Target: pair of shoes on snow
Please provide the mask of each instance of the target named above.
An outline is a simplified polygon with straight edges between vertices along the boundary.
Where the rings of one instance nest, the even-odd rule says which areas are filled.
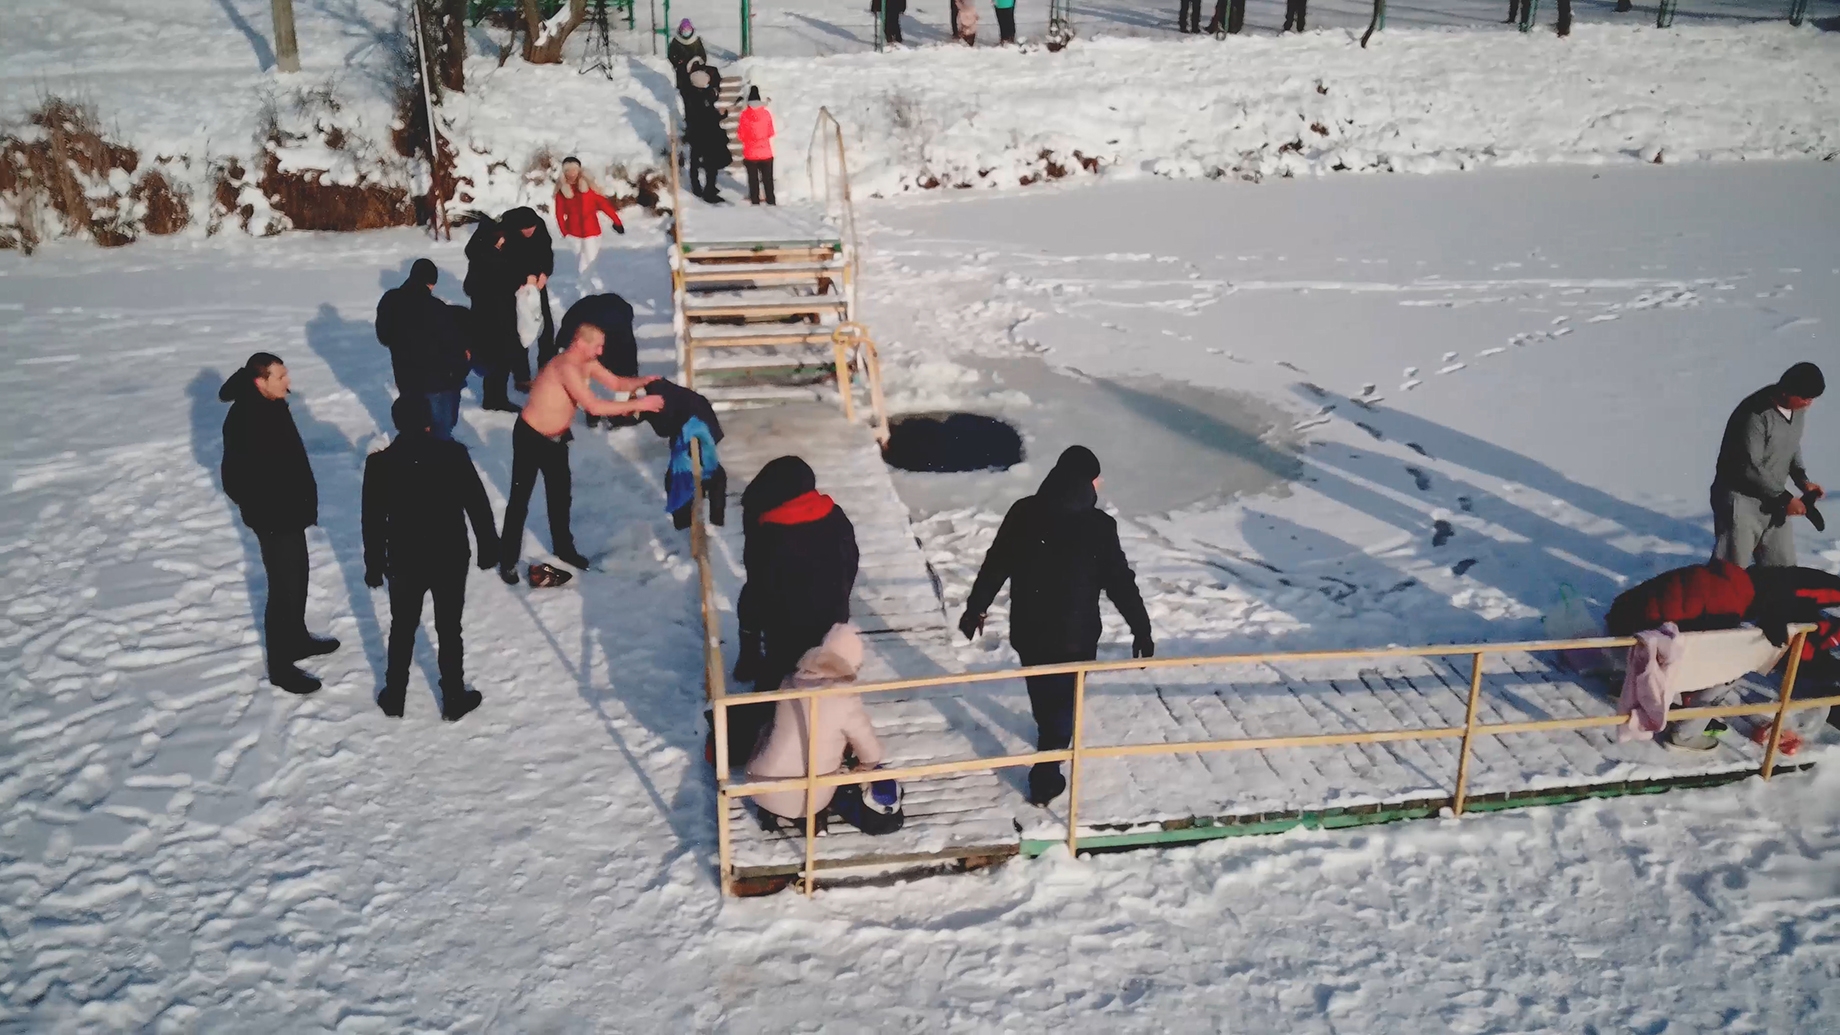
[[[441,713],[443,720],[451,722],[459,720],[479,707],[483,699],[479,692],[470,688],[465,688],[452,695],[444,691],[442,695],[442,708]]]
[[[531,564],[528,570],[528,580],[531,588],[549,588],[563,585],[572,580],[573,574],[548,564],[539,562]]]
[[[291,664],[281,668],[271,669],[267,680],[273,685],[289,693],[303,696],[313,693],[321,688],[322,684],[321,680],[301,670],[296,666]]]

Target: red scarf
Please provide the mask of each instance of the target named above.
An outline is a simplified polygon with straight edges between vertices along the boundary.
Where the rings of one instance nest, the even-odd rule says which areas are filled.
[[[760,521],[764,523],[783,525],[803,524],[819,520],[828,515],[836,505],[831,497],[812,490],[762,514]]]

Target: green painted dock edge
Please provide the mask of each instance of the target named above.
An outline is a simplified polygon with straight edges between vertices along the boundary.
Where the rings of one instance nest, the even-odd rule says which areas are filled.
[[[1448,796],[1352,807],[1163,821],[1159,828],[1107,834],[1108,825],[1093,826],[1094,833],[1080,836],[1079,850],[1105,852],[1147,847],[1166,847],[1230,837],[1278,834],[1297,828],[1332,830],[1435,817],[1451,804]],[[1593,798],[1613,798],[1686,789],[1708,788],[1739,782],[1758,774],[1759,769],[1748,768],[1719,773],[1471,796],[1465,801],[1466,812],[1487,812],[1565,804]],[[1032,858],[1066,842],[1064,838],[1047,839],[1021,839],[1020,855]],[[1778,775],[1812,769],[1812,763],[1777,766]]]

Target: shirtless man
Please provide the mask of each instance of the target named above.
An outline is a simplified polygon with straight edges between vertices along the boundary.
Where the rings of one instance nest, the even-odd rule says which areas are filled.
[[[578,407],[597,417],[616,417],[664,409],[662,397],[649,396],[620,403],[595,396],[590,386],[594,381],[615,392],[635,392],[657,378],[649,377],[624,377],[612,374],[598,360],[606,341],[602,329],[584,323],[576,332],[567,348],[537,374],[513,432],[512,482],[501,538],[499,576],[509,585],[518,582],[517,561],[529,503],[539,473],[544,478],[553,550],[561,560],[581,570],[590,567],[590,561],[576,550],[570,529],[571,481],[567,443],[572,439],[570,428]]]

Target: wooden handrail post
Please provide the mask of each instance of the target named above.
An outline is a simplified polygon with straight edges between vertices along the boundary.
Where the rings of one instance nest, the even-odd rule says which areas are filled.
[[[832,342],[837,382],[841,398],[846,423],[854,423],[853,383],[849,364],[847,338],[854,335],[847,335],[843,327],[832,333]]]
[[[1086,671],[1080,668],[1075,674],[1073,712],[1073,724],[1071,742],[1072,757],[1069,764],[1068,795],[1068,823],[1067,842],[1070,859],[1077,856],[1077,812],[1082,755],[1083,723]]]
[[[1767,781],[1772,777],[1782,731],[1791,700],[1807,633],[1799,630],[1791,637],[1788,647],[1788,659],[1779,695],[1779,703],[1771,728],[1761,769],[1762,778]]]
[[[1454,815],[1462,816],[1466,797],[1472,746],[1482,682],[1485,653],[1478,651],[1473,656],[1473,666],[1467,704],[1464,732],[1461,743],[1457,779],[1452,808]]]
[[[818,699],[814,696],[806,698],[806,731],[805,832],[804,895],[811,897],[815,890],[815,844],[817,819],[815,806],[817,749],[816,724],[818,709]]]

